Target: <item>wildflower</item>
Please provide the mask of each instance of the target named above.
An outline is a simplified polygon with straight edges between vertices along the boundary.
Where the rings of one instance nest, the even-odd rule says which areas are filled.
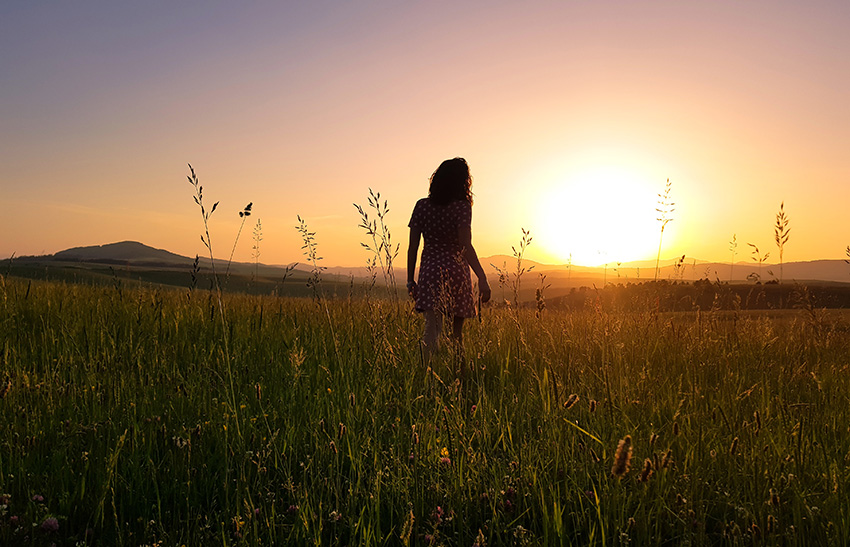
[[[342,517],[340,513],[335,510],[330,513],[329,517],[332,522],[336,522],[340,521]]]
[[[438,525],[442,523],[442,517],[444,516],[444,512],[441,506],[437,506],[433,512],[432,511],[431,517],[434,521],[436,525]]]
[[[59,529],[59,524],[57,519],[53,517],[49,517],[43,521],[40,527],[43,531],[48,532],[57,532]]]
[[[36,502],[37,503],[43,503],[44,501],[44,497],[40,495],[37,494],[32,497],[32,501]]]
[[[615,454],[614,463],[612,467],[612,475],[620,479],[628,472],[632,453],[631,438],[628,434],[624,439],[620,440]]]
[[[0,495],[0,505],[5,506],[9,505],[11,500],[11,495],[7,494],[4,494]]]
[[[296,505],[290,505],[287,510],[288,513],[290,514],[294,514],[298,512],[298,506]]]
[[[477,409],[477,405],[472,405],[471,409],[471,413],[473,413],[474,414]]]
[[[451,464],[451,460],[449,456],[449,452],[447,448],[443,447],[441,451],[440,459],[440,463],[446,465],[447,465]]]

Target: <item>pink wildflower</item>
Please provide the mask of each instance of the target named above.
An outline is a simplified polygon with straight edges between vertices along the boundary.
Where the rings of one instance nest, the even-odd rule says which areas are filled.
[[[50,518],[45,519],[41,525],[41,529],[46,532],[57,532],[59,529],[59,524],[57,519],[53,517],[48,517]]]

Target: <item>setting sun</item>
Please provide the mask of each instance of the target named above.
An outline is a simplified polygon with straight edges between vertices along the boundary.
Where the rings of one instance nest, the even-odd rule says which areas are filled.
[[[558,261],[589,266],[654,258],[658,246],[660,226],[656,219],[657,193],[664,188],[661,184],[652,184],[636,174],[620,168],[603,166],[592,168],[564,177],[560,183],[556,183],[539,206],[539,221],[537,238],[548,254]]]

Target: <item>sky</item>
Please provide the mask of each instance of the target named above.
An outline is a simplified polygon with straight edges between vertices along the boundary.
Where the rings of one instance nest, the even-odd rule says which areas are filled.
[[[188,256],[203,254],[203,221],[187,179],[190,162],[199,178],[207,206],[220,202],[209,222],[214,254],[227,259],[238,237],[243,206],[252,201],[233,259],[253,262],[255,222],[260,221],[259,261],[270,265],[305,261],[296,219],[300,215],[315,236],[324,266],[362,266],[370,256],[354,203],[366,206],[370,188],[390,205],[386,218],[403,267],[409,217],[416,200],[427,195],[428,178],[442,160],[460,155],[468,160],[474,180],[473,243],[480,257],[510,253],[527,229],[533,238],[525,256],[545,263],[586,265],[643,260],[680,258],[714,261],[751,260],[752,244],[778,258],[774,237],[775,216],[783,202],[791,230],[784,261],[844,258],[850,237],[847,220],[850,188],[850,2],[599,2],[581,1],[535,2],[315,2],[2,2],[0,11],[0,257],[53,253],[70,247],[133,240]],[[662,236],[656,207],[669,179],[672,207]]]

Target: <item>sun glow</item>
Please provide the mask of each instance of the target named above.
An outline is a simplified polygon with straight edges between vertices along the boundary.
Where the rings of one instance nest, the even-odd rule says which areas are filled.
[[[659,191],[663,191],[663,184],[651,184],[635,173],[615,167],[594,167],[565,176],[551,187],[538,207],[539,217],[536,238],[553,258],[564,263],[570,260],[577,265],[593,266],[612,263],[654,259],[658,248],[660,227],[656,210]]]

